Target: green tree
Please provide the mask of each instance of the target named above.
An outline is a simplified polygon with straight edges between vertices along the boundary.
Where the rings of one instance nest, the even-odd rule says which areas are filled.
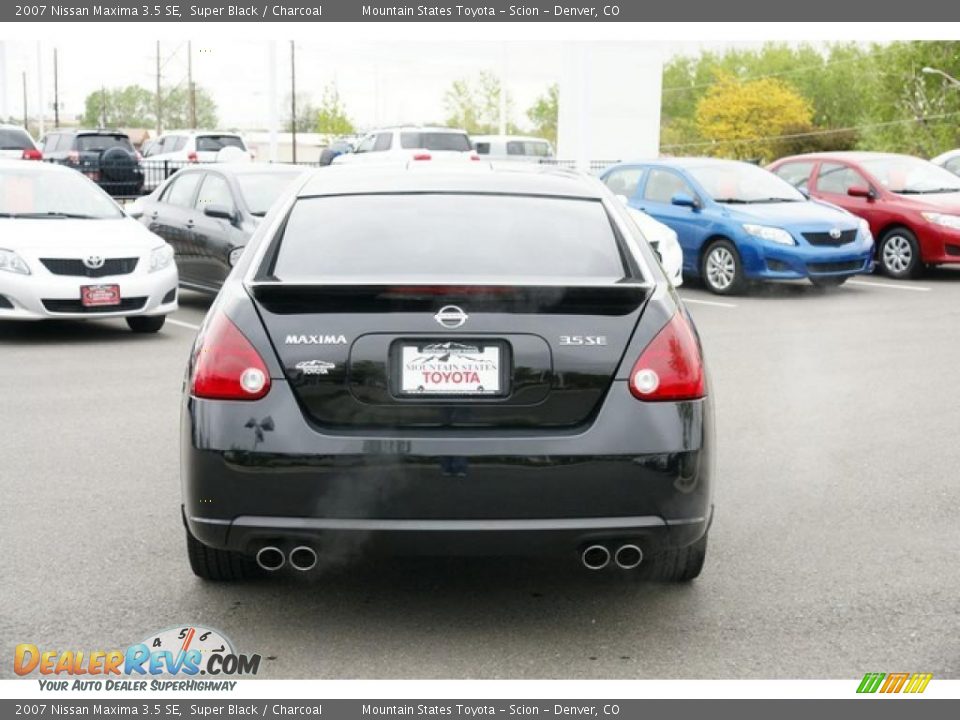
[[[85,100],[82,122],[86,127],[150,127],[155,125],[155,102],[154,95],[144,88],[134,85],[120,88],[103,89],[90,93]]]
[[[461,128],[472,134],[489,134],[497,132],[499,125],[499,115],[501,86],[499,78],[491,71],[482,71],[474,81],[460,79],[453,82],[444,95],[444,103],[448,116],[446,121],[448,125]],[[507,92],[506,100],[507,132],[514,133],[518,131],[517,126],[509,121],[512,111],[512,100]]]
[[[156,97],[154,93],[140,86],[133,85],[120,88],[103,89],[90,93],[86,98],[82,123],[89,127],[143,127],[150,128],[156,126]],[[161,120],[164,129],[185,128],[190,126],[188,89],[179,87],[161,88]],[[200,87],[195,88],[197,124],[198,128],[212,128],[217,126],[216,105],[207,91]]]
[[[338,89],[335,83],[325,86],[320,106],[316,113],[315,131],[319,133],[326,133],[334,135],[343,135],[355,132],[355,127],[347,114],[345,106],[340,98]]]
[[[314,132],[317,119],[317,108],[313,103],[310,95],[306,93],[296,93],[296,131],[300,133]],[[284,99],[283,107],[286,113],[286,117],[284,125],[284,130],[290,133],[293,129],[293,123],[291,120],[292,107],[291,102],[291,95],[287,94]]]
[[[557,138],[559,103],[559,86],[555,83],[548,87],[545,93],[537,98],[533,105],[527,111],[527,116],[533,126],[534,133],[549,140],[555,145]]]

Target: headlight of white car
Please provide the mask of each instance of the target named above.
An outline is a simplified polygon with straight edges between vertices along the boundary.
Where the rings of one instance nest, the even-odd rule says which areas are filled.
[[[174,250],[168,243],[158,248],[154,249],[151,253],[150,260],[150,267],[149,272],[153,272],[158,271],[167,267],[173,262],[174,256]]]
[[[861,233],[863,237],[871,242],[874,240],[869,224],[865,219],[861,219],[859,224]]]
[[[758,238],[785,245],[795,245],[796,241],[790,233],[782,228],[751,224],[744,224],[743,227],[747,233]]]
[[[960,230],[960,216],[935,212],[921,212],[922,216],[929,222],[938,225],[956,230]]]
[[[0,271],[4,271],[27,275],[29,275],[30,271],[26,263],[13,251],[4,249],[0,249]]]

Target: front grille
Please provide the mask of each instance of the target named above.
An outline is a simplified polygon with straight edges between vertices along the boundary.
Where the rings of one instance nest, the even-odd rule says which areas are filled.
[[[809,244],[816,246],[839,246],[853,242],[856,239],[857,229],[842,231],[839,238],[832,238],[829,232],[814,232],[802,233]]]
[[[817,263],[808,263],[807,267],[810,273],[827,273],[850,272],[862,269],[864,262],[861,260],[854,260],[850,261]]]
[[[103,267],[94,269],[88,268],[81,259],[45,258],[41,258],[41,263],[53,274],[65,276],[76,276],[96,278],[108,276],[129,274],[133,272],[137,265],[139,258],[113,258],[105,259]]]
[[[147,297],[132,297],[130,298],[123,298],[119,304],[106,306],[84,307],[80,299],[43,299],[42,302],[46,310],[50,312],[67,313],[78,313],[93,314],[140,310],[146,303]]]

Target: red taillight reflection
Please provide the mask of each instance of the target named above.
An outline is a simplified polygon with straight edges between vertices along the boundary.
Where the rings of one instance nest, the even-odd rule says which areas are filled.
[[[263,397],[269,392],[271,384],[268,370],[262,358],[250,342],[225,314],[221,313],[213,318],[201,339],[195,356],[191,388],[192,394],[198,398],[232,400],[255,400]]]
[[[42,160],[43,157],[42,152],[36,149],[27,148],[23,150],[22,159],[27,160]]]
[[[689,400],[705,397],[704,369],[699,346],[690,324],[682,313],[677,312],[644,350],[631,371],[629,384],[631,393],[639,399],[646,401]]]

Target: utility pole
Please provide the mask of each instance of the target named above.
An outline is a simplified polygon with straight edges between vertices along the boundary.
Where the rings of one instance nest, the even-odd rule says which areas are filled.
[[[24,129],[29,131],[28,126],[28,103],[27,80],[26,72],[23,70],[22,75],[23,108],[23,123]]]
[[[156,124],[157,138],[162,134],[162,116],[161,93],[161,66],[160,41],[156,41]]]
[[[191,129],[197,129],[196,101],[196,94],[192,71],[192,41],[187,41],[187,60],[188,82],[190,125]]]
[[[55,128],[59,129],[60,125],[59,114],[59,92],[58,69],[58,49],[54,47],[53,54],[54,80],[54,120]]]
[[[45,100],[43,76],[43,45],[41,41],[37,41],[37,48],[38,94],[38,136],[43,137],[45,133]]]
[[[296,135],[297,131],[296,96],[295,59],[295,44],[292,39],[290,42],[291,62],[291,125],[292,137],[292,161],[295,165],[297,161],[297,146]]]
[[[101,120],[100,125],[103,129],[107,127],[107,106],[106,101],[105,86],[101,85]]]

